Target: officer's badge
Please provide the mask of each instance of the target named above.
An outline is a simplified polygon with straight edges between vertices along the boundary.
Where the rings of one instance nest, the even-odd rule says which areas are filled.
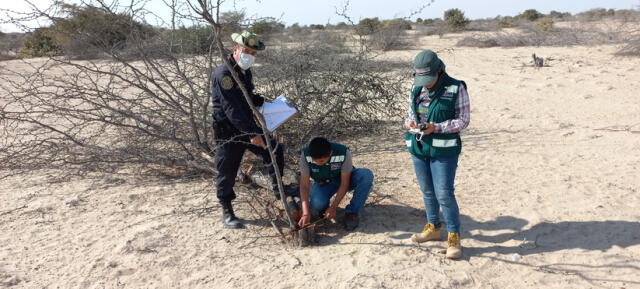
[[[252,46],[251,47],[255,46],[255,40],[253,39],[249,39],[248,42],[248,46]]]
[[[227,76],[224,76],[221,82],[221,85],[224,90],[228,90],[232,88],[233,86],[233,81],[230,76],[226,75]]]

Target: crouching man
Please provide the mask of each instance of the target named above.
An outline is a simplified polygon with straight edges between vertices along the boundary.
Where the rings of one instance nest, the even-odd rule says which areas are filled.
[[[310,141],[309,146],[303,149],[300,161],[300,195],[302,206],[302,216],[298,223],[301,228],[310,223],[312,214],[323,217],[329,221],[336,216],[336,211],[348,191],[354,191],[351,201],[346,207],[343,223],[346,230],[354,230],[359,224],[359,213],[365,202],[371,190],[373,182],[373,174],[371,170],[364,168],[354,168],[352,164],[352,156],[350,151],[346,146],[336,143],[332,143],[321,137],[316,137]],[[330,199],[335,195],[332,202]],[[313,178],[313,185],[310,184]]]

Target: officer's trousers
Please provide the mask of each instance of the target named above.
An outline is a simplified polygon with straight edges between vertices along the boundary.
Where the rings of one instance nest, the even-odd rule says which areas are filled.
[[[231,201],[237,197],[233,189],[238,170],[244,153],[246,149],[259,156],[263,159],[263,163],[267,168],[273,184],[276,185],[277,181],[275,171],[271,163],[271,158],[267,149],[251,144],[249,136],[244,136],[227,139],[221,139],[216,141],[216,151],[214,160],[218,174],[216,178],[217,196],[220,201]],[[281,177],[283,175],[284,163],[283,144],[278,144],[277,141],[272,139],[272,147],[276,147],[275,154]]]

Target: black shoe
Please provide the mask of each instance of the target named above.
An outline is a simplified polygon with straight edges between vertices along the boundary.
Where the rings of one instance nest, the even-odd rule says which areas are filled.
[[[235,215],[230,201],[222,201],[221,204],[223,209],[222,222],[224,226],[224,227],[229,228],[238,229],[243,227],[243,225],[240,220]]]
[[[352,231],[356,229],[358,227],[359,223],[359,217],[357,213],[346,213],[344,217],[344,226],[345,230]]]

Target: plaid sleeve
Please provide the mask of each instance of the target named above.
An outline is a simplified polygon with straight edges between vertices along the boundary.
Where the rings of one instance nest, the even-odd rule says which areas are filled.
[[[413,113],[412,106],[412,96],[409,92],[406,103],[407,105],[406,109],[405,122],[404,121],[405,127],[407,127],[409,122],[416,119]]]
[[[459,93],[456,101],[455,108],[455,118],[442,122],[436,124],[436,133],[456,133],[464,129],[469,125],[470,121],[470,105],[469,96],[464,85],[461,85]]]

